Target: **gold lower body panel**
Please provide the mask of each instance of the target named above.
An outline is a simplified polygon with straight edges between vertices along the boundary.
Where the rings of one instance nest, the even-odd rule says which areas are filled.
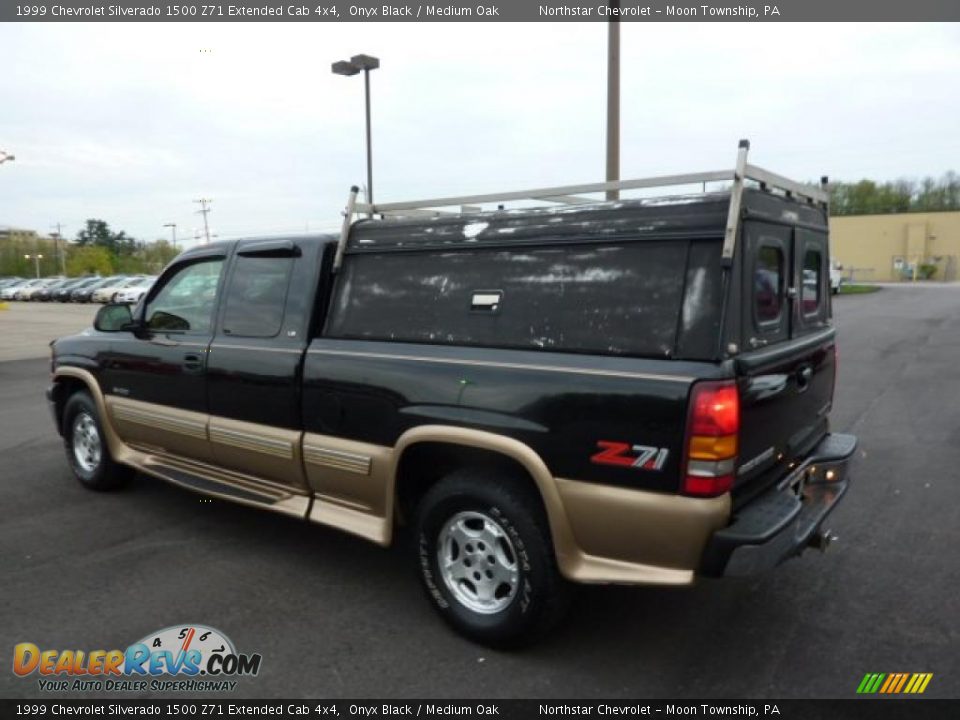
[[[712,499],[690,498],[671,494],[640,491],[557,478],[556,483],[574,544],[579,550],[579,558],[572,563],[573,576],[581,582],[611,582],[657,584],[688,584],[692,582],[707,540],[713,532],[728,524],[730,513],[730,499],[728,494]]]
[[[109,416],[118,437],[125,443],[137,443],[157,448],[162,448],[165,452],[209,462],[212,458],[207,432],[208,416],[204,414],[155,404],[142,402],[107,394],[105,401]]]
[[[84,380],[98,404],[109,449],[115,460],[157,477],[204,494],[302,518],[341,529],[382,545],[389,545],[394,535],[396,475],[402,453],[419,442],[440,442],[485,449],[510,457],[527,470],[544,500],[560,572],[570,580],[585,583],[662,584],[683,585],[693,582],[703,548],[711,533],[730,522],[730,498],[699,499],[608,486],[554,477],[531,447],[499,434],[450,426],[420,426],[405,433],[392,448],[323,435],[284,430],[198,414],[102,394],[93,376],[79,368],[60,368],[56,373]]]
[[[392,448],[306,432],[303,439],[304,465],[309,486],[315,491],[316,500],[310,512],[310,520],[337,527],[382,545],[389,545],[392,538],[392,505],[388,501],[392,488],[393,458],[394,453]]]
[[[302,432],[212,416],[209,420],[208,429],[213,459],[217,464],[306,492],[308,489],[300,450]]]

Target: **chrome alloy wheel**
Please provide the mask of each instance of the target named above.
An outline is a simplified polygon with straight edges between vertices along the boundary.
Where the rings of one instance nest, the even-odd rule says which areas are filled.
[[[79,412],[74,419],[72,430],[72,447],[74,456],[80,468],[87,473],[94,472],[100,464],[102,449],[101,441],[96,424],[92,416],[85,412]]]
[[[500,612],[510,604],[517,592],[519,583],[519,571],[517,555],[509,535],[499,523],[483,513],[466,511],[455,514],[440,530],[437,549],[439,570],[446,586],[462,605],[477,613],[490,614]]]

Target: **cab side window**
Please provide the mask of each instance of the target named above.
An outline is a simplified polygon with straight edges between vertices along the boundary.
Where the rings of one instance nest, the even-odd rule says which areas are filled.
[[[226,307],[223,322],[223,332],[228,335],[246,337],[275,337],[279,332],[283,322],[289,279],[294,259],[288,255],[274,256],[260,254],[248,256],[240,255],[236,259],[226,296]]]
[[[220,257],[188,264],[177,270],[151,299],[147,305],[144,316],[148,327],[153,330],[164,332],[182,332],[203,333],[210,332],[217,298],[217,293],[224,262]]]

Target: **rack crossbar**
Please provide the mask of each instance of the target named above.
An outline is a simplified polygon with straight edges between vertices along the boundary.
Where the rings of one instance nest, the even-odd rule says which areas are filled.
[[[373,205],[357,202],[355,209],[357,213],[369,213],[378,214],[409,210],[485,204],[521,200],[544,200],[595,193],[602,193],[611,190],[625,190],[662,187],[720,181],[728,181],[733,179],[733,170],[720,170],[680,175],[673,175],[600,183],[551,187],[520,191],[493,193],[469,196],[458,196],[421,200],[377,204]]]
[[[770,187],[786,191],[798,196],[803,197],[815,202],[827,203],[829,199],[829,194],[820,188],[807,184],[798,182],[754,165],[747,164],[745,172],[746,178],[762,183]]]

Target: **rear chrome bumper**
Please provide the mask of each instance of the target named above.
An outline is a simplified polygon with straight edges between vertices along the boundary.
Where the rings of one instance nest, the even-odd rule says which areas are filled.
[[[731,524],[713,534],[707,544],[701,562],[700,575],[710,577],[753,575],[775,567],[788,558],[798,555],[811,544],[824,548],[830,539],[820,530],[824,521],[849,487],[849,468],[858,440],[853,435],[828,434],[813,450],[784,480],[735,511]]]

